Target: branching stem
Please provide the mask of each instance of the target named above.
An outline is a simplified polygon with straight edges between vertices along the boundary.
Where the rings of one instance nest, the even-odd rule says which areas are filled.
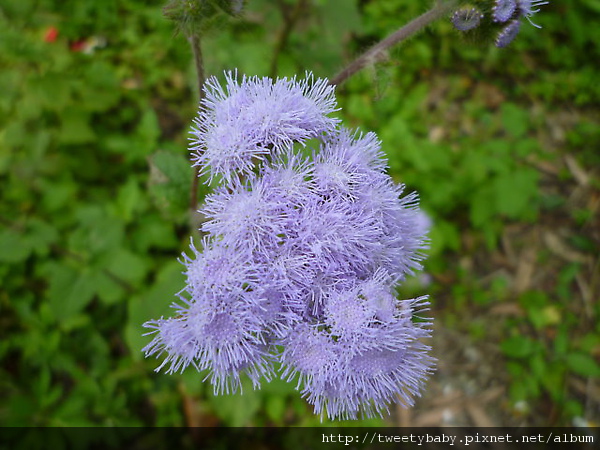
[[[456,4],[456,0],[438,2],[429,10],[416,18],[373,46],[346,67],[330,80],[330,85],[339,85],[359,71],[377,62],[382,59],[387,49],[402,42],[416,33],[432,22],[442,17],[451,11]]]

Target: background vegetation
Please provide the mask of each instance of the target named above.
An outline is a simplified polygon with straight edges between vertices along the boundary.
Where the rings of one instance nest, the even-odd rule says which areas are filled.
[[[194,370],[171,376],[152,372],[158,362],[144,359],[140,350],[149,340],[140,325],[146,320],[170,314],[169,305],[184,284],[178,257],[189,243],[189,192],[193,175],[187,159],[187,132],[198,105],[195,76],[189,44],[162,15],[163,1],[6,0],[0,7],[0,421],[5,426],[319,425],[319,421],[291,385],[278,381],[240,396],[215,397]],[[447,21],[440,21],[392,52],[383,63],[356,76],[339,89],[340,115],[348,125],[379,133],[394,177],[420,193],[422,206],[432,220],[431,247],[425,275],[410,281],[400,296],[431,294],[435,326],[433,346],[440,365],[415,409],[393,411],[387,419],[362,421],[361,425],[383,424],[418,425],[598,425],[600,421],[600,257],[600,49],[600,0],[569,0],[545,5],[535,19],[541,31],[525,23],[518,38],[506,49],[464,40]],[[425,10],[423,3],[410,0],[250,0],[241,18],[225,19],[202,40],[208,74],[236,68],[246,74],[291,76],[308,70],[329,78],[363,50]]]

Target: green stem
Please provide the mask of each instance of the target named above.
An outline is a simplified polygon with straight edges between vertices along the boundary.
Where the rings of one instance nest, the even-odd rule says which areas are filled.
[[[346,67],[330,80],[330,85],[339,85],[359,71],[381,60],[384,56],[387,49],[407,39],[434,21],[446,15],[455,7],[456,0],[437,2],[435,6],[420,16],[419,16],[373,46]]]

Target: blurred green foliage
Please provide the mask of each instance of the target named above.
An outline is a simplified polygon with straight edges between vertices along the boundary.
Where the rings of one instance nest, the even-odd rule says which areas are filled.
[[[0,8],[0,303],[0,421],[3,425],[82,426],[184,425],[191,418],[182,405],[185,398],[200,399],[196,413],[218,425],[316,425],[320,423],[292,386],[277,380],[258,391],[247,388],[243,396],[215,397],[196,372],[170,376],[152,373],[157,361],[144,361],[141,349],[149,340],[140,324],[169,313],[169,305],[183,285],[182,267],[176,260],[189,243],[189,202],[192,174],[186,155],[186,135],[196,110],[195,75],[188,43],[162,15],[163,1],[109,1],[7,0]],[[544,210],[560,207],[565,199],[542,192],[537,161],[552,161],[569,151],[586,167],[600,164],[598,123],[582,112],[574,124],[566,124],[564,149],[545,146],[539,130],[552,126],[546,118],[563,110],[597,111],[600,95],[599,73],[600,1],[574,0],[550,4],[539,15],[540,30],[527,25],[509,49],[500,50],[487,45],[466,45],[448,22],[439,22],[390,53],[387,61],[354,77],[338,91],[344,122],[380,134],[393,176],[421,194],[423,208],[433,218],[429,271],[434,274],[455,270],[456,255],[465,251],[462,237],[466,231],[489,250],[496,249],[506,222],[534,223]],[[425,10],[421,3],[408,0],[314,0],[306,3],[283,51],[274,52],[284,23],[281,7],[290,14],[297,1],[252,0],[238,19],[225,18],[202,38],[208,74],[236,68],[242,73],[292,75],[311,70],[318,76],[333,76],[351,57]],[[512,330],[501,344],[512,380],[511,400],[535,400],[545,391],[564,411],[562,421],[582,414],[582,406],[562,389],[567,374],[599,378],[600,367],[591,354],[600,344],[598,326],[573,340],[570,334],[578,322],[566,306],[577,266],[564,268],[557,288],[550,292],[526,292],[519,300],[527,315],[505,325]],[[507,295],[501,281],[488,291],[464,272],[453,287],[455,311],[501,300]],[[553,340],[541,342],[527,333],[528,326],[539,333],[553,329]],[[598,251],[597,243],[582,236],[577,242],[582,251]],[[585,208],[575,214],[582,227],[592,219]],[[381,424],[381,420],[369,420],[360,425]],[[435,293],[450,288],[434,285]]]

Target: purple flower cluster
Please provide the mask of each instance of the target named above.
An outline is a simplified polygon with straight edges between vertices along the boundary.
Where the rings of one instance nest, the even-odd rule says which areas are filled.
[[[229,72],[225,89],[212,77],[205,86],[206,96],[192,132],[192,159],[221,184],[206,199],[201,211],[207,219],[200,230],[204,233],[201,251],[192,246],[193,257],[184,256],[187,280],[175,317],[147,322],[155,337],[145,349],[146,356],[167,354],[160,367],[176,373],[191,365],[206,373],[217,394],[241,390],[240,375],[247,374],[257,388],[263,379],[269,381],[279,371],[282,378],[293,382],[319,415],[335,419],[382,414],[393,401],[411,405],[433,365],[421,338],[429,337],[431,321],[418,315],[427,309],[427,298],[397,301],[395,288],[407,275],[420,268],[426,233],[415,193],[404,195],[404,187],[395,183],[385,172],[387,165],[376,135],[349,131],[327,115],[337,109],[332,85],[309,74],[305,80],[237,77]]]
[[[490,0],[487,2],[483,2],[481,7],[489,6],[491,13],[491,19],[493,23],[503,24],[496,36],[495,46],[502,48],[508,46],[512,42],[519,32],[521,24],[521,20],[524,16],[534,27],[541,28],[540,26],[532,22],[531,18],[535,13],[539,12],[539,6],[545,5],[549,3],[548,1],[538,0]],[[454,12],[451,17],[451,21],[456,29],[465,32],[477,28],[480,24],[484,16],[480,9],[470,6],[463,6]]]

